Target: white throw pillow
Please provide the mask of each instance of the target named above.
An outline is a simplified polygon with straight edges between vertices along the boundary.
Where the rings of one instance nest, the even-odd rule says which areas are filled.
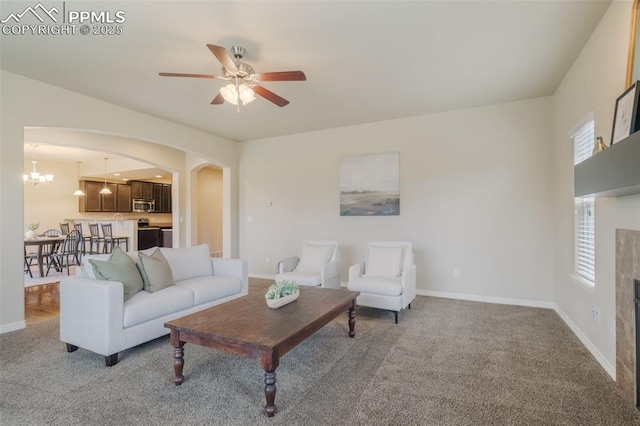
[[[370,246],[368,252],[368,256],[366,264],[366,271],[365,276],[392,278],[398,277],[400,275],[401,271],[402,247],[394,247]]]
[[[334,245],[322,245],[304,244],[301,259],[295,270],[301,272],[320,272],[320,268],[330,260],[333,251]]]
[[[199,245],[187,248],[167,248],[163,247],[159,249],[168,262],[171,268],[175,282],[197,277],[213,275],[210,252],[208,244]]]

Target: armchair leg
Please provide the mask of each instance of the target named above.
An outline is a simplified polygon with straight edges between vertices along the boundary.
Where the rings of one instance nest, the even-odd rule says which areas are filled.
[[[395,324],[398,324],[398,313],[400,312],[394,311],[393,310],[395,317]]]
[[[108,356],[105,356],[105,363],[107,367],[110,367],[116,365],[118,361],[118,353],[113,354]]]
[[[66,349],[68,353],[74,352],[78,350],[78,347],[74,345],[67,343],[66,344]]]
[[[408,304],[408,309],[411,309],[411,303]]]

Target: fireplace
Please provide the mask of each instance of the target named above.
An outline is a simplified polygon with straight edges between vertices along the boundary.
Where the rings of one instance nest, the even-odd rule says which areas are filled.
[[[617,229],[616,234],[616,382],[626,399],[640,407],[640,231]]]

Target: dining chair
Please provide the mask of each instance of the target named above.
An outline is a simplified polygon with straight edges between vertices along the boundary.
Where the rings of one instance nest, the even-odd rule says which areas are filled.
[[[122,242],[126,243],[126,251],[128,251],[128,237],[114,237],[112,230],[112,224],[101,224],[103,235],[103,253],[111,253],[116,245],[120,246],[121,241]]]
[[[53,229],[49,229],[40,234],[40,236],[56,237],[62,235],[62,232],[60,230],[52,228]]]
[[[80,265],[80,245],[82,241],[81,235],[75,229],[67,234],[63,242],[59,244],[56,251],[51,256],[51,260],[48,264],[46,274],[48,276],[51,267],[54,266],[61,269],[66,267],[67,275],[70,275],[70,265]]]
[[[33,276],[31,269],[34,260],[38,261],[37,260],[37,253],[31,252],[28,253],[26,250],[26,245],[24,248],[24,256],[25,272],[29,272],[28,273],[31,279]]]
[[[59,223],[60,230],[63,235],[67,235],[68,234],[70,230],[70,226],[68,222],[63,222],[65,223]]]
[[[89,223],[90,235],[89,240],[90,244],[90,248],[89,253],[92,254],[97,254],[101,253],[100,250],[100,244],[104,242],[104,238],[100,236],[99,227],[99,223]],[[95,244],[95,249],[94,247]]]

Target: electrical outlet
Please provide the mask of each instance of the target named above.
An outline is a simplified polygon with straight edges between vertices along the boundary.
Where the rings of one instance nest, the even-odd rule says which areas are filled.
[[[452,276],[455,280],[456,279],[460,278],[460,270],[456,268],[452,270]]]
[[[592,312],[592,317],[596,322],[601,323],[601,318],[599,306],[593,305]]]

